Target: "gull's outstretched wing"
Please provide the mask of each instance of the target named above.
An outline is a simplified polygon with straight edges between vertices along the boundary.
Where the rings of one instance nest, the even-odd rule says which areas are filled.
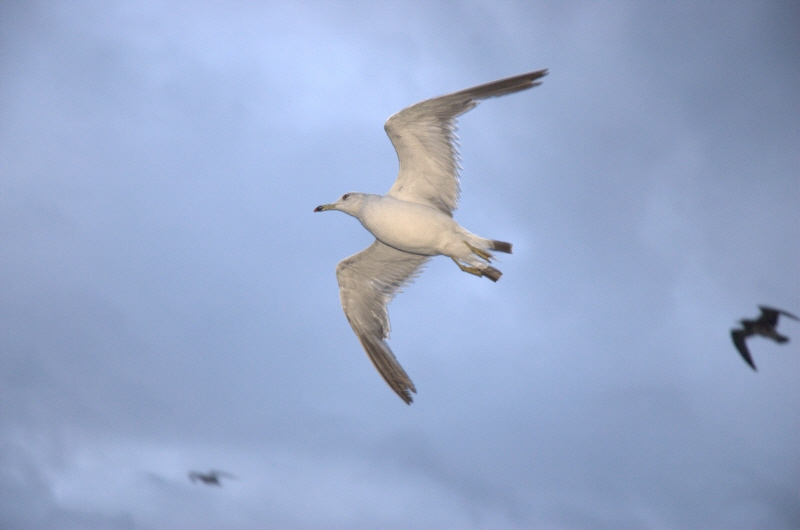
[[[778,317],[779,315],[783,315],[796,320],[800,320],[798,317],[787,311],[786,311],[765,306],[758,306],[762,314],[760,318],[764,319],[773,326],[777,325]]]
[[[527,89],[542,83],[538,80],[547,74],[547,70],[540,70],[492,82],[417,103],[391,116],[385,124],[385,129],[395,148],[399,161],[399,173],[396,181],[387,194],[399,199],[433,206],[449,215],[457,208],[460,190],[458,173],[459,161],[456,135],[457,117],[475,107],[479,100],[503,95]]]
[[[416,277],[429,257],[404,252],[377,241],[364,250],[341,261],[336,268],[342,306],[347,319],[373,364],[390,387],[409,405],[412,401],[410,392],[416,392],[414,385],[398,362],[385,340],[389,336],[390,328],[387,306],[397,292]]]
[[[732,340],[740,354],[747,363],[755,372],[757,369],[750,354],[745,339],[750,335],[743,329],[735,329],[731,331]]]

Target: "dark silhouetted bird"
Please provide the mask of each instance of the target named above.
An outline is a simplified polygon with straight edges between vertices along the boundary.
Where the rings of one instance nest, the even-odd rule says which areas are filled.
[[[761,313],[758,319],[752,320],[742,319],[740,322],[743,328],[731,330],[732,339],[737,349],[747,364],[751,366],[753,370],[757,370],[747,347],[745,340],[752,335],[760,335],[771,339],[779,343],[786,343],[789,339],[776,331],[779,315],[783,315],[796,320],[800,320],[797,316],[785,311],[764,306],[759,306]]]
[[[219,478],[225,478],[236,479],[236,477],[226,472],[215,470],[211,470],[207,473],[193,472],[195,471],[189,473],[189,477],[192,482],[199,480],[205,484],[210,485],[222,486]]]

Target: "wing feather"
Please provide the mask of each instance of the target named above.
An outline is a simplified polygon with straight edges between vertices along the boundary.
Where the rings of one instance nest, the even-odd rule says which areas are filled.
[[[390,117],[385,124],[385,129],[397,152],[400,167],[397,180],[387,194],[399,199],[434,206],[450,216],[457,207],[460,193],[459,176],[459,153],[456,133],[458,117],[476,106],[480,100],[524,90],[541,84],[538,80],[547,74],[547,70],[541,70],[499,80],[421,102],[406,108]]]
[[[362,251],[341,261],[336,268],[342,306],[347,319],[373,364],[390,387],[408,404],[412,403],[411,392],[416,392],[414,385],[395,357],[385,340],[389,337],[390,327],[387,306],[395,295],[421,272],[422,267],[429,257],[400,251],[377,241]]]

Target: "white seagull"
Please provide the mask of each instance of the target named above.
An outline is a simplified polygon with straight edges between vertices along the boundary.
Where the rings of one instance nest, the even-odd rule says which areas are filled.
[[[341,261],[336,268],[342,306],[347,319],[373,364],[390,387],[409,405],[412,401],[411,392],[416,393],[415,386],[397,360],[386,342],[390,329],[387,306],[396,293],[415,278],[429,259],[437,255],[449,256],[463,271],[497,281],[502,273],[490,265],[491,251],[511,253],[512,244],[480,237],[461,227],[452,217],[459,200],[459,156],[456,137],[457,117],[475,107],[480,100],[521,91],[538,85],[547,73],[545,69],[503,79],[417,103],[391,116],[384,127],[398,154],[399,171],[396,181],[386,195],[349,192],[333,203],[319,206],[313,211],[338,210],[357,218],[376,239],[368,248]]]

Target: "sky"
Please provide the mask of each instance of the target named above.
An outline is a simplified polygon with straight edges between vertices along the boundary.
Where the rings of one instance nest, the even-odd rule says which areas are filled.
[[[583,530],[795,529],[800,523],[800,323],[785,318],[778,328],[792,340],[784,346],[756,337],[749,342],[758,373],[742,362],[728,334],[739,319],[756,317],[760,303],[800,314],[800,8],[793,2],[488,2],[4,2],[0,4],[0,529],[266,529],[423,528]],[[538,88],[484,102],[461,118],[462,198],[455,220],[480,236],[514,243],[514,254],[502,257],[498,284],[465,273],[441,256],[391,304],[391,347],[418,389],[413,405],[405,406],[374,370],[341,311],[335,272],[338,261],[370,245],[373,237],[348,215],[311,211],[349,191],[385,193],[394,181],[398,162],[382,125],[392,113],[424,99],[543,67],[551,71]],[[188,481],[188,472],[222,469],[236,476],[215,488]]]

